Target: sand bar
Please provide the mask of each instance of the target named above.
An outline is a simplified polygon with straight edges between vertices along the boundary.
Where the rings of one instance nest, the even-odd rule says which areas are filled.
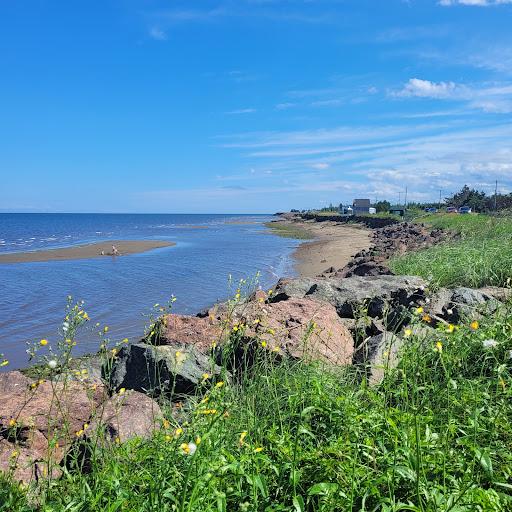
[[[338,269],[346,265],[355,253],[363,249],[367,249],[371,246],[370,236],[370,230],[363,226],[355,224],[346,224],[327,221],[318,223],[313,221],[296,221],[282,220],[278,224],[289,225],[293,229],[306,231],[313,237],[313,241],[302,243],[295,251],[293,255],[295,259],[295,268],[301,277],[314,277],[320,274],[328,268],[332,266]]]
[[[163,241],[159,240],[141,240],[137,241],[117,240],[109,240],[100,242],[63,248],[26,252],[0,254],[0,263],[14,263],[37,262],[97,258],[115,258],[127,255],[145,252],[153,249],[165,247],[174,246],[174,242]],[[112,248],[113,244],[117,249],[118,253],[116,256],[112,255]]]

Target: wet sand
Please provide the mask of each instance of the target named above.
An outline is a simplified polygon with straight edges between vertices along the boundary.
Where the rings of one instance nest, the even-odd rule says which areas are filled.
[[[296,261],[295,268],[301,277],[315,277],[330,267],[341,268],[346,265],[354,254],[363,249],[368,249],[371,244],[369,236],[371,231],[364,226],[338,223],[328,221],[319,223],[312,221],[294,222],[296,221],[279,221],[280,224],[289,225],[293,228],[306,231],[314,237],[313,241],[302,243],[295,251],[293,255]]]
[[[66,260],[97,258],[112,258],[132,254],[141,253],[158,248],[174,246],[174,242],[154,240],[135,241],[117,240],[106,241],[76,246],[70,247],[29,252],[24,252],[5,254],[0,254],[0,263],[9,263],[40,262]],[[112,246],[115,245],[118,251],[117,255],[112,255]]]

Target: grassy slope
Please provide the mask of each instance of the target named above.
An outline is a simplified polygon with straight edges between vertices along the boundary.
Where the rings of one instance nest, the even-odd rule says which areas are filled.
[[[512,276],[512,218],[500,218],[481,215],[457,215],[442,214],[422,217],[417,219],[430,225],[460,233],[460,240],[438,245],[429,249],[408,254],[391,261],[391,268],[398,274],[419,275],[431,281],[434,286],[450,286],[461,285],[473,287],[488,285],[506,286]]]
[[[507,511],[512,509],[512,378],[509,352],[512,348],[512,315],[511,311],[472,332],[466,325],[450,334],[441,330],[432,341],[411,339],[398,370],[390,371],[380,388],[358,384],[348,370],[328,371],[310,364],[277,364],[266,350],[261,349],[257,365],[238,385],[206,386],[191,404],[189,423],[182,423],[183,432],[175,435],[176,421],[147,441],[136,441],[96,453],[90,473],[70,472],[44,489],[41,498],[43,511],[218,511],[440,511]],[[20,488],[0,480],[0,509],[12,512],[32,509]],[[180,444],[195,441],[199,448],[193,455],[183,455]],[[482,340],[494,338],[499,346],[493,350],[483,349]],[[435,340],[441,341],[442,349],[435,350]]]

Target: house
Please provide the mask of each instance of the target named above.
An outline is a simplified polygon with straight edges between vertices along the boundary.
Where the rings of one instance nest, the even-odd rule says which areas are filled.
[[[371,203],[370,199],[354,199],[353,204],[353,208],[354,214],[370,213],[369,212],[369,208],[370,210]]]

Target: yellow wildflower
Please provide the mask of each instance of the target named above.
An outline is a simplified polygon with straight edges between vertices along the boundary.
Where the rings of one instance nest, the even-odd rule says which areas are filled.
[[[224,386],[224,382],[222,381],[220,381],[216,383],[216,388],[220,388]]]
[[[14,450],[11,454],[11,458],[15,458],[18,457],[19,453],[17,450]]]
[[[206,380],[210,378],[210,375],[207,373],[203,373],[202,378],[204,380]]]
[[[118,350],[117,348],[114,348],[112,349],[111,350],[112,357],[113,355],[115,358],[116,354],[117,356]]]
[[[120,388],[118,393],[120,394],[118,395],[122,395],[126,392],[126,388],[122,387],[123,388]]]
[[[442,341],[438,341],[437,343],[436,341],[435,349],[437,352],[442,353],[443,347],[442,343],[440,342]]]
[[[255,319],[252,323],[255,325],[259,324],[260,323],[260,319]]]
[[[107,333],[109,331],[109,327],[107,326],[105,326],[103,330],[104,333]]]
[[[7,360],[5,360],[0,363],[0,367],[4,367],[8,365],[9,363],[9,361]]]
[[[475,320],[476,321],[471,322],[470,327],[473,330],[477,330],[479,327],[479,322]]]
[[[162,424],[164,429],[169,429],[170,427],[170,422],[166,419],[164,419]]]
[[[174,437],[178,437],[183,433],[183,429],[180,427],[179,427],[175,429],[174,433]]]
[[[42,346],[46,346],[48,343],[49,342],[45,339],[41,339],[40,341],[40,345]]]
[[[261,343],[261,346],[264,348],[266,348],[267,344],[267,342],[263,340]]]
[[[10,427],[12,427],[16,426],[16,420],[14,419],[10,419],[9,424]]]
[[[116,444],[120,444],[121,441],[119,437],[117,437],[116,436],[115,441]]]
[[[416,314],[422,314],[424,310],[423,307],[419,306],[421,307],[416,308]]]
[[[453,324],[449,324],[446,330],[449,333],[453,333],[455,329],[455,326]]]
[[[405,337],[410,337],[412,334],[412,330],[410,328],[406,328],[408,329],[405,329],[404,334]]]
[[[165,440],[169,442],[170,440],[171,442],[172,438],[170,435],[166,435],[165,438]]]
[[[263,449],[262,447],[257,447],[254,449],[254,453],[259,453],[264,450]]]
[[[432,320],[431,316],[427,314],[425,314],[424,316],[423,314],[422,320],[428,323],[430,323]]]
[[[275,333],[274,329],[271,329],[271,328],[267,330],[268,334],[272,335],[276,334]]]
[[[80,430],[75,432],[76,437],[79,437],[83,435],[84,431],[85,430],[81,429]]]
[[[197,436],[195,440],[195,444],[198,445],[200,444],[202,440],[200,436]]]
[[[239,444],[241,447],[244,443],[244,441],[248,433],[247,431],[242,431],[239,437]]]
[[[128,343],[129,342],[128,338],[125,338],[121,341],[124,343]]]

